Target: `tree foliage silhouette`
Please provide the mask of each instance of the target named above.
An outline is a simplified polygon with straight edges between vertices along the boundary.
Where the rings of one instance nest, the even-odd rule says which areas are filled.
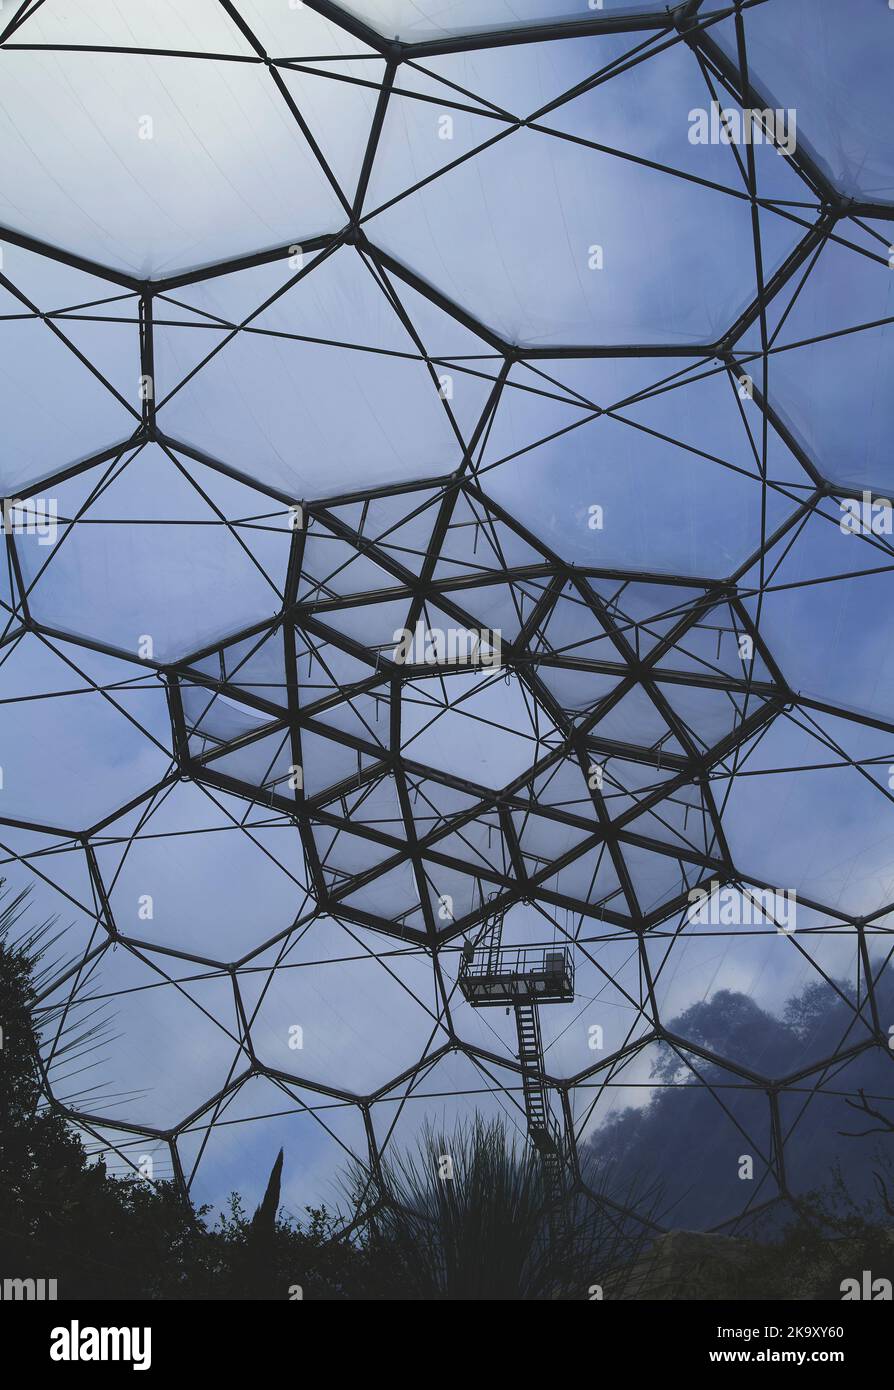
[[[304,1225],[278,1218],[280,1155],[254,1223],[246,1219],[237,1195],[214,1226],[204,1224],[207,1209],[194,1209],[171,1183],[112,1177],[103,1162],[89,1157],[81,1140],[60,1109],[48,1102],[34,1018],[38,982],[52,969],[45,960],[56,939],[49,923],[23,935],[18,929],[27,897],[7,898],[0,908],[0,1145],[0,1242],[4,1255],[3,1277],[57,1279],[59,1298],[97,1299],[289,1297],[288,1288],[297,1284],[315,1297],[377,1296],[365,1275],[365,1264],[354,1247],[332,1240],[333,1222],[324,1209],[312,1211]],[[61,1084],[94,1063],[85,1061],[103,1035],[103,1019],[71,1033],[63,1023],[51,1073]]]

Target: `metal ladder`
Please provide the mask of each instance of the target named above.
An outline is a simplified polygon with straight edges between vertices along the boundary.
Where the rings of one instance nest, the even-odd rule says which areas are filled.
[[[534,1002],[516,1003],[514,1007],[518,1041],[518,1056],[521,1068],[524,1102],[530,1138],[540,1157],[545,1179],[546,1193],[550,1203],[557,1202],[564,1192],[567,1167],[561,1130],[551,1110],[543,1077],[544,1061],[538,1007]]]

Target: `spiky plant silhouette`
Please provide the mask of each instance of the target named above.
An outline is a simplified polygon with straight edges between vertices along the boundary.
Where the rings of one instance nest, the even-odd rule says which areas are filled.
[[[115,1014],[106,1000],[93,1000],[86,992],[81,1005],[72,1008],[70,1001],[39,1003],[52,993],[54,982],[70,963],[63,950],[55,949],[66,940],[66,929],[54,916],[29,927],[23,925],[31,903],[30,887],[14,894],[0,878],[0,950],[5,965],[0,980],[0,1020],[4,1029],[4,1053],[0,1065],[28,1075],[29,1083],[15,1092],[21,1104],[26,1093],[36,1115],[57,1104],[75,1110],[97,1104],[112,1105],[117,1101],[101,1071],[113,1043]]]
[[[371,1183],[367,1169],[353,1164],[344,1177],[345,1194],[364,1212],[365,1244],[373,1259],[380,1257],[394,1279],[398,1297],[423,1300],[517,1300],[555,1298],[587,1299],[594,1286],[612,1282],[617,1292],[624,1267],[632,1265],[652,1234],[649,1219],[630,1219],[607,1189],[569,1196],[558,1208],[550,1202],[538,1156],[511,1135],[503,1121],[476,1118],[458,1122],[450,1135],[426,1123],[414,1149],[402,1151],[382,1165],[381,1182]],[[639,1193],[638,1207],[649,1211],[649,1202]]]

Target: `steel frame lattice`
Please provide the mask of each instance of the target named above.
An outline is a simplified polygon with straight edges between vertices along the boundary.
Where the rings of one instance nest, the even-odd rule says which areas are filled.
[[[862,992],[851,1006],[869,1034],[797,1073],[770,1077],[670,1032],[659,1006],[648,943],[681,932],[691,889],[712,879],[747,890],[773,888],[733,860],[713,783],[733,777],[772,724],[825,714],[894,735],[894,724],[806,696],[789,687],[781,654],[770,649],[745,601],[761,593],[746,577],[824,505],[861,492],[829,482],[756,384],[748,408],[759,412],[752,436],[761,489],[786,493],[793,509],[754,553],[723,579],[568,563],[489,493],[482,452],[516,365],[534,366],[546,394],[557,391],[548,364],[597,357],[656,359],[654,391],[675,391],[693,375],[662,377],[661,358],[690,358],[693,373],[736,383],[749,370],[766,382],[773,349],[766,316],[770,303],[802,293],[822,248],[870,219],[892,220],[890,205],[846,197],[833,187],[803,139],[789,161],[803,182],[805,204],[777,212],[799,227],[799,243],[772,277],[763,277],[754,152],[733,150],[753,224],[758,294],[717,341],[685,346],[655,344],[518,347],[379,245],[366,195],[391,94],[404,71],[438,55],[607,33],[639,36],[626,64],[592,78],[521,122],[500,117],[495,142],[524,125],[564,140],[547,118],[564,101],[673,45],[688,45],[701,66],[707,91],[758,109],[766,104],[749,69],[743,2],[701,16],[696,2],[653,13],[604,14],[410,43],[389,40],[330,0],[305,0],[308,7],[369,45],[386,63],[356,193],[341,189],[281,77],[297,60],[269,56],[234,2],[221,0],[314,151],[345,212],[340,232],[302,238],[303,262],[278,294],[308,279],[339,250],[351,247],[416,345],[458,439],[459,464],[445,475],[323,497],[299,498],[166,432],[163,399],[151,390],[135,409],[133,433],[17,492],[22,501],[95,473],[97,495],[149,445],[157,446],[198,489],[191,464],[227,476],[270,502],[258,531],[299,507],[280,604],[269,617],[171,661],[133,655],[88,630],[73,633],[34,617],[17,534],[5,535],[13,598],[2,636],[7,654],[28,634],[130,662],[164,687],[170,719],[169,769],[164,776],[93,823],[56,825],[50,806],[42,823],[0,816],[0,826],[40,832],[84,853],[94,897],[95,934],[46,991],[43,1002],[79,1001],[104,954],[118,948],[150,961],[159,982],[229,976],[240,1023],[226,1084],[170,1126],[152,1126],[59,1093],[52,1080],[53,1038],[47,1043],[46,1091],[105,1152],[132,1166],[141,1143],[167,1145],[176,1181],[189,1190],[211,1135],[245,1082],[262,1075],[297,1109],[352,1106],[362,1115],[370,1175],[375,1180],[395,1124],[378,1122],[378,1103],[397,1098],[397,1116],[442,1057],[462,1054],[520,1122],[520,1065],[510,1053],[468,1042],[456,1017],[460,948],[496,910],[510,914],[519,905],[597,970],[605,943],[627,940],[638,956],[641,988],[629,1041],[571,1075],[547,1075],[573,1155],[597,1103],[630,1058],[658,1042],[766,1094],[771,1144],[764,1156],[774,1202],[790,1192],[779,1098],[788,1089],[819,1087],[835,1063],[888,1042],[867,943],[892,903],[857,921],[823,902],[800,899],[834,931],[857,933]],[[136,842],[154,809],[182,779],[245,805],[244,834],[261,825],[291,826],[301,844],[309,889],[293,920],[234,960],[146,938],[117,920],[99,848]],[[415,1063],[368,1094],[306,1076],[298,1064],[276,1067],[257,1052],[243,982],[259,968],[274,973],[314,921],[330,916],[381,941],[383,970],[394,951],[429,962],[435,999],[416,998],[432,1022],[431,1039]],[[289,259],[292,245],[263,250],[164,278],[139,279],[7,228],[2,241],[106,281],[119,313],[139,322],[140,376],[156,381],[154,330],[183,312],[178,293],[207,281]],[[490,628],[491,597],[497,592],[515,615],[514,632],[502,632],[502,667],[461,673],[449,663],[401,665],[389,640],[365,640],[346,631],[345,612],[402,602],[408,630],[445,616],[460,629]],[[496,789],[448,762],[413,756],[406,724],[421,708],[456,739],[459,718],[493,726],[492,690],[504,682],[523,711],[529,757],[513,779]],[[405,302],[411,290],[478,337],[488,352],[476,361],[430,358]],[[490,378],[486,403],[472,432],[461,433],[439,385],[443,370]],[[677,711],[670,696],[682,686],[725,699],[729,716],[726,735],[706,742]],[[678,865],[679,891],[653,905],[641,902],[627,860],[635,849]],[[604,733],[608,715],[631,693],[646,701],[662,733],[638,740]],[[781,440],[812,482],[812,491],[790,492],[767,476],[768,433]],[[310,738],[327,741],[337,775],[293,788],[289,770],[304,764]],[[85,308],[44,313],[3,273],[1,285],[76,354],[65,324]],[[371,887],[403,868],[412,873],[416,901],[373,907]],[[52,882],[52,858],[9,850],[6,864]],[[594,685],[583,708],[557,694],[557,672]],[[716,23],[733,17],[740,47],[734,62],[711,35]],[[11,51],[35,6],[25,3],[3,29],[0,46]],[[364,866],[346,869],[340,847],[347,836],[368,848]],[[236,335],[251,332],[252,313],[192,369],[188,381]],[[565,887],[564,871],[587,862],[590,886]],[[353,565],[379,582],[359,590],[339,576]],[[76,677],[117,705],[117,693],[75,666]],[[283,678],[265,682],[256,672],[274,650]],[[251,551],[251,530],[220,515],[220,523]],[[384,788],[400,814],[397,825],[375,806]],[[182,1136],[204,1135],[190,1163],[183,1162]],[[733,656],[742,635],[751,639],[753,660]],[[318,558],[328,543],[337,559],[325,573]],[[581,637],[558,638],[561,613]],[[760,334],[761,351],[742,347],[749,329]],[[446,893],[460,905],[445,918],[438,909]],[[595,1098],[575,1113],[573,1096],[590,1090]],[[610,866],[611,887],[601,889],[601,865]],[[649,595],[648,616],[629,597]],[[589,1190],[575,1156],[577,1190]],[[391,520],[375,523],[382,501]]]

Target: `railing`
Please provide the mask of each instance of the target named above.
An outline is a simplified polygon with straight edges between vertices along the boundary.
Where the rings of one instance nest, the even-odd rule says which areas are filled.
[[[563,998],[574,997],[574,967],[570,948],[562,946],[536,947],[491,947],[485,946],[463,960],[460,972],[460,984],[467,997],[484,999],[488,995],[497,1001],[501,998],[557,996]]]

